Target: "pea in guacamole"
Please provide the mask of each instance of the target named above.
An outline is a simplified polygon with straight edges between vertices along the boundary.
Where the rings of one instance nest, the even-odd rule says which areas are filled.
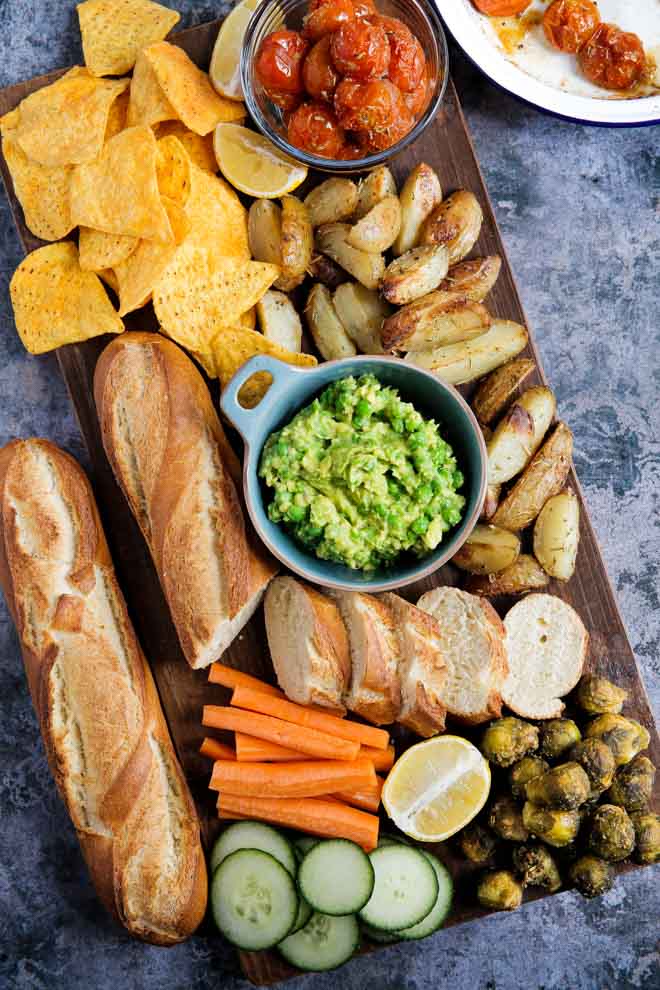
[[[290,423],[267,438],[258,473],[273,493],[268,509],[270,520],[284,525],[290,535],[318,556],[353,568],[370,571],[393,562],[405,550],[421,557],[439,545],[445,532],[459,522],[466,499],[458,492],[464,481],[450,446],[440,435],[437,423],[424,419],[412,404],[400,400],[397,390],[383,385],[372,375],[348,377],[332,384],[314,401],[298,413]]]

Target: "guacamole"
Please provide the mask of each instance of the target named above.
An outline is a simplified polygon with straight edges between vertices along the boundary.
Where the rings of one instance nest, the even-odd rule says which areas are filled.
[[[393,562],[404,550],[421,557],[440,544],[444,532],[459,522],[466,499],[458,492],[464,480],[449,444],[441,438],[436,422],[424,419],[412,404],[402,401],[396,389],[382,385],[372,374],[347,378],[333,383],[287,425],[267,438],[258,473],[272,493],[267,515],[274,523],[281,523],[295,539],[319,557],[368,571]]]

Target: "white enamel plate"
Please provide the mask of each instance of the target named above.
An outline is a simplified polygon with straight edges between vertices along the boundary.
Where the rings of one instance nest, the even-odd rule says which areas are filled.
[[[469,0],[435,0],[446,26],[467,55],[492,81],[507,91],[540,109],[573,121],[609,126],[628,126],[660,124],[660,0],[598,0],[602,21],[615,23],[624,30],[638,33],[652,64],[657,66],[654,77],[641,89],[624,97],[592,85],[581,74],[576,57],[556,51],[546,41],[540,22],[549,0],[535,0],[521,18],[489,18],[479,13]]]

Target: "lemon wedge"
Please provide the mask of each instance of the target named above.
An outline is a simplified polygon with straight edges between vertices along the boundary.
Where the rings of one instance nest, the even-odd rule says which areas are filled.
[[[243,99],[243,94],[240,75],[240,61],[244,37],[250,18],[262,0],[242,0],[225,18],[220,28],[213,50],[209,71],[210,80],[216,91],[226,98],[239,101]]]
[[[476,816],[486,802],[490,789],[491,778],[489,765],[477,748],[467,740],[453,735],[441,735],[414,745],[395,763],[388,776],[382,792],[382,800],[387,813],[400,830],[411,837],[424,842],[443,841],[457,832]]]
[[[307,177],[307,169],[281,154],[277,148],[265,137],[240,125],[228,123],[219,123],[214,134],[214,150],[218,165],[224,176],[237,190],[256,198],[277,198],[294,191]]]

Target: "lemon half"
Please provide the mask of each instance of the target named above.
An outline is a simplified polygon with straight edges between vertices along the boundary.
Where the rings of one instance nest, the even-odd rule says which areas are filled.
[[[225,18],[220,28],[213,51],[209,71],[210,80],[216,91],[226,98],[239,101],[243,99],[243,94],[240,75],[240,64],[244,35],[253,12],[260,4],[262,0],[242,0]]]
[[[282,154],[267,138],[243,126],[230,123],[219,123],[216,128],[214,136],[214,149],[219,168],[227,180],[238,190],[255,198],[278,198],[296,189],[306,178],[307,170]]]

